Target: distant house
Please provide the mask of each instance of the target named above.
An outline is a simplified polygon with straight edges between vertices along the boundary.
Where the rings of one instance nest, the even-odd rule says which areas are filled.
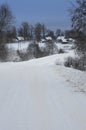
[[[53,41],[53,39],[49,36],[45,38],[47,42],[52,43]]]
[[[18,42],[24,41],[24,38],[22,37],[17,37]]]
[[[72,38],[68,38],[68,41],[74,43],[76,41]]]
[[[19,39],[15,38],[11,40],[13,41],[11,42],[17,43],[19,41],[17,40]]]
[[[66,36],[58,36],[57,41],[58,42],[60,42],[64,44],[68,43],[68,40],[64,37]]]
[[[46,40],[45,39],[41,39],[41,43],[46,43]]]

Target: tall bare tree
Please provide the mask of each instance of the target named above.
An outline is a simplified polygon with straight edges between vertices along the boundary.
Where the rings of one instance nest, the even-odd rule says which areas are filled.
[[[35,31],[35,39],[38,41],[40,41],[42,37],[41,33],[42,35],[42,25],[39,23],[38,22],[35,26],[34,33]]]
[[[63,35],[62,34],[62,33],[61,29],[57,29],[56,32],[56,37]]]
[[[29,40],[30,36],[30,27],[28,23],[29,22],[23,22],[21,25],[21,26],[18,31],[19,35],[20,36],[24,37],[24,40]]]
[[[17,31],[15,26],[12,26],[9,30],[8,28],[5,34],[7,35],[5,36],[6,42],[14,42],[17,37]]]
[[[0,60],[5,60],[7,55],[7,50],[5,44],[1,44],[5,42],[6,42],[6,33],[8,29],[9,28],[10,28],[13,22],[14,18],[12,14],[12,11],[11,11],[9,6],[7,4],[3,4],[1,5],[0,6]]]
[[[10,28],[10,27],[13,22],[14,17],[13,16],[9,6],[6,4],[2,4],[0,7],[0,43],[2,43],[4,38],[5,31],[9,28]]]
[[[45,39],[47,31],[47,29],[44,23],[43,25],[42,23],[41,27],[42,31],[41,29],[42,37],[44,39]]]

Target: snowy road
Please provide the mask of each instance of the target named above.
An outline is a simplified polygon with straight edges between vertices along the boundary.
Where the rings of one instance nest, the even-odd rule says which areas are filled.
[[[1,64],[0,67],[0,130],[86,130],[86,96],[83,94],[73,92],[69,87],[70,84],[64,80],[65,78],[66,77],[61,77],[58,72],[58,67],[54,66],[33,66],[29,65],[29,63],[25,62],[27,63],[15,63]]]

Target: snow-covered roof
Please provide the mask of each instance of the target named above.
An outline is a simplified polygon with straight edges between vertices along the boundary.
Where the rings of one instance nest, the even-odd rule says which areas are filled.
[[[58,40],[62,40],[62,42],[68,42],[66,38],[64,36],[60,36],[56,39]]]
[[[45,42],[46,40],[45,39],[41,39],[41,42]]]
[[[20,41],[21,39],[21,41],[25,39],[22,37],[18,37],[16,38]]]
[[[46,40],[51,40],[53,39],[49,36],[50,37],[46,37]]]
[[[69,41],[75,42],[76,41],[72,38],[69,38]]]
[[[71,38],[69,38],[69,40],[74,40]]]
[[[14,38],[13,41],[14,42],[18,42],[18,39]]]

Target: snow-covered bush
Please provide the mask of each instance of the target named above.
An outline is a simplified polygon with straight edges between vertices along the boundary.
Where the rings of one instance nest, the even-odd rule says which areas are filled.
[[[64,49],[60,48],[59,50],[58,48],[58,53],[61,54],[61,53],[65,53]]]
[[[68,67],[72,67],[79,70],[86,70],[86,60],[85,62],[83,57],[79,58],[77,57],[75,58],[70,57],[66,58],[66,59],[64,63],[65,66]]]
[[[25,61],[28,60],[28,54],[26,52],[22,52],[18,50],[17,53],[21,60],[21,61]]]
[[[64,65],[67,67],[71,67],[73,58],[71,57],[67,57],[65,60]]]
[[[8,50],[7,46],[3,44],[1,44],[0,47],[0,61],[6,61],[7,60]]]

